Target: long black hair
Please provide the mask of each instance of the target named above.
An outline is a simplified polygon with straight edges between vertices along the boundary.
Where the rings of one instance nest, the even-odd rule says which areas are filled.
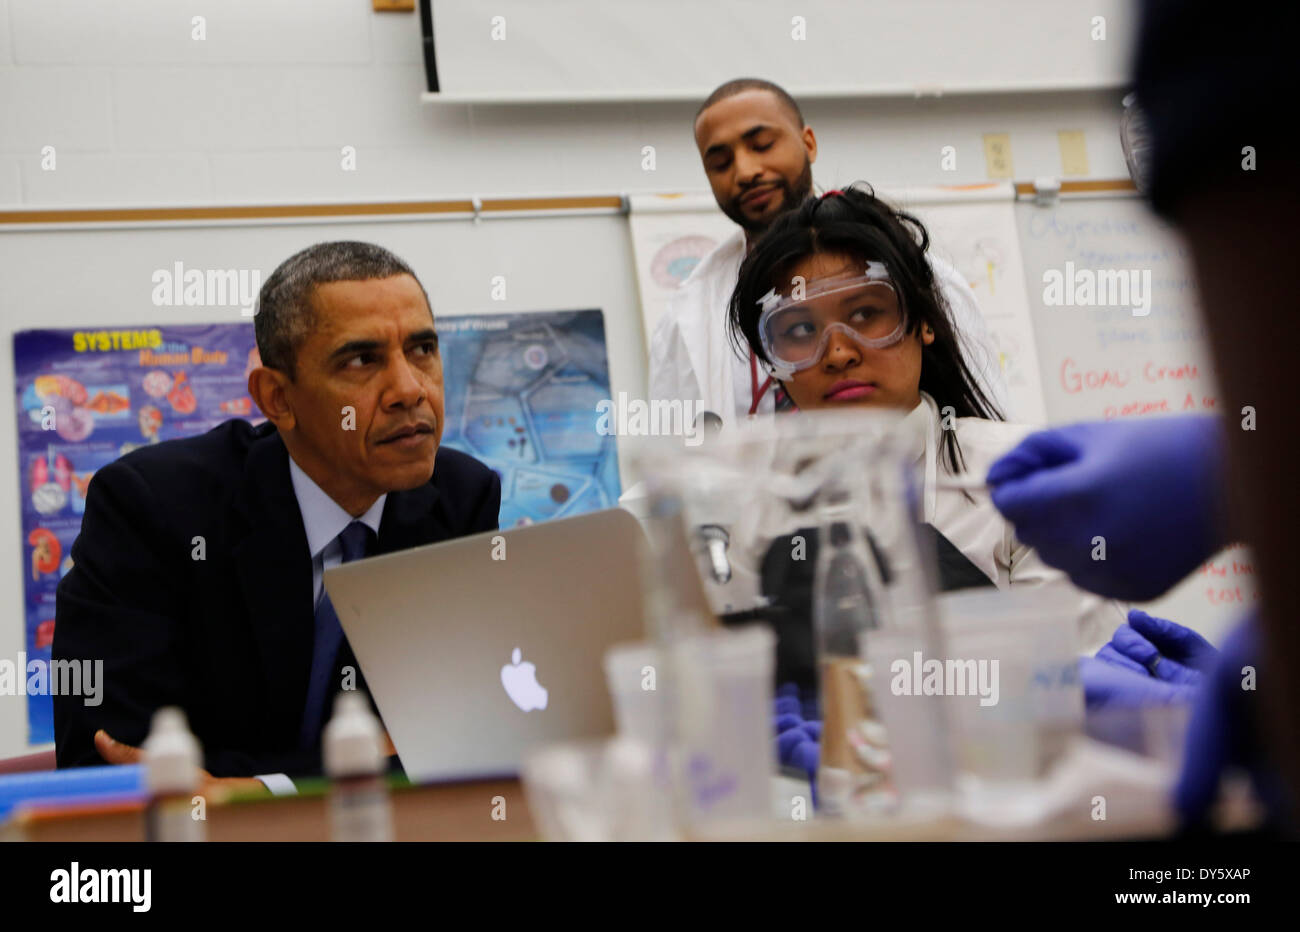
[[[814,254],[844,254],[863,262],[878,261],[885,265],[906,309],[909,337],[928,324],[936,336],[931,344],[923,346],[919,388],[933,397],[941,411],[950,406],[956,416],[1003,420],[1003,415],[980,387],[964,357],[946,303],[926,255],[930,236],[919,219],[878,199],[869,185],[861,181],[845,189],[810,198],[775,221],[743,261],[728,310],[731,340],[744,356],[750,348],[764,362],[771,363],[763,348],[758,329],[761,298],[774,288],[781,290],[797,263]],[[943,430],[941,448],[953,473],[965,470],[954,430]]]

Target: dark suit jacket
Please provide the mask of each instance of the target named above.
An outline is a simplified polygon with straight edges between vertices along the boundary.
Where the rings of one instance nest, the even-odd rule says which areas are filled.
[[[204,750],[205,766],[215,777],[278,772],[301,776],[320,772],[320,747],[301,751],[298,738],[308,685],[314,628],[311,560],[299,506],[292,487],[287,449],[272,425],[232,420],[201,436],[140,449],[98,470],[89,485],[81,531],[71,550],[74,566],[58,585],[53,659],[103,659],[103,704],[88,707],[81,696],[58,696],[53,699],[57,762],[60,767],[102,764],[92,742],[100,727],[118,740],[138,747],[145,739],[154,710],[167,705],[182,706]],[[470,456],[440,447],[431,482],[416,489],[387,494],[376,552],[385,553],[498,528],[500,487],[498,475]],[[344,640],[339,663],[352,654]]]

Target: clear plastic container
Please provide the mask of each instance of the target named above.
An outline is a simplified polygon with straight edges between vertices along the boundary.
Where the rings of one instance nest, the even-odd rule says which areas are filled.
[[[1073,740],[1082,734],[1084,703],[1078,668],[1073,606],[1070,599],[1032,588],[981,590],[944,596],[940,601],[947,651],[945,659],[965,665],[966,694],[947,698],[963,806],[976,818],[1015,817],[1017,810],[1032,811],[1040,804],[1036,798],[1056,765],[1063,760]]]
[[[644,642],[616,645],[607,650],[603,661],[607,683],[613,703],[618,734],[656,748],[666,748],[671,736],[667,698],[669,683],[664,674],[661,652],[654,644]]]
[[[676,707],[676,778],[683,815],[690,822],[764,820],[771,819],[775,753],[772,723],[775,635],[763,625],[732,629],[722,629],[687,637],[675,644],[672,653]]]
[[[531,753],[523,764],[522,775],[531,815],[544,841],[671,841],[678,837],[674,827],[670,781],[653,751],[641,742],[621,737],[555,745]]]

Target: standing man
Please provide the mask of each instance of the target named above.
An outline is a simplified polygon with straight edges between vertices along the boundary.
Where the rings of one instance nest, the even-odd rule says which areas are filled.
[[[259,778],[274,790],[284,776],[317,773],[321,763],[321,733],[339,689],[366,687],[322,582],[324,569],[342,562],[498,528],[500,479],[470,456],[439,447],[444,421],[442,360],[428,296],[408,265],[384,248],[360,242],[331,242],[309,247],[284,261],[262,286],[254,327],[262,365],[251,372],[247,389],[268,421],[258,426],[233,419],[200,436],[144,447],[98,470],[89,487],[81,533],[71,550],[75,565],[58,586],[53,658],[103,658],[105,687],[102,704],[92,707],[69,695],[54,698],[56,749],[59,767],[136,761],[155,709],[179,705],[202,745],[207,778]]]
[[[766,377],[752,355],[742,356],[728,338],[726,312],[742,261],[754,243],[778,216],[797,207],[812,191],[811,163],[817,158],[817,144],[812,128],[805,125],[797,103],[779,86],[766,80],[745,78],[721,84],[704,102],[695,116],[694,137],[715,198],[721,210],[741,228],[706,256],[676,291],[652,336],[650,351],[649,398],[703,402],[703,408],[721,417],[724,426],[742,423],[748,416],[767,414],[789,403]],[[972,291],[954,267],[931,255],[930,262],[963,342],[963,351],[984,393],[1005,413],[1007,397],[996,351]]]

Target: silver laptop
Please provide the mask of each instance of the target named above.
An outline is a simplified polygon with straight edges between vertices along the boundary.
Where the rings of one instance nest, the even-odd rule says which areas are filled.
[[[324,584],[410,780],[420,782],[515,775],[528,751],[547,743],[614,733],[614,720],[601,660],[609,645],[644,638],[640,559],[645,537],[635,517],[616,508],[520,528],[482,534],[349,563],[325,571]]]

